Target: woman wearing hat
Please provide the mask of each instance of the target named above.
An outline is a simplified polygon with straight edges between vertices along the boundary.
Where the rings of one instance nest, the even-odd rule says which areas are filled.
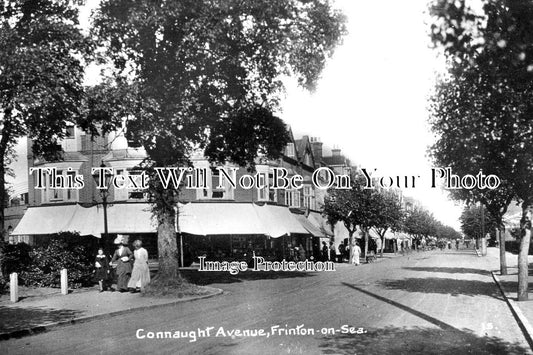
[[[142,242],[139,240],[135,240],[133,243],[134,249],[134,257],[135,261],[133,267],[131,277],[128,284],[128,288],[134,292],[138,292],[145,289],[144,288],[150,281],[150,274],[148,264],[148,254],[147,250],[142,247]]]
[[[132,270],[132,266],[131,262],[133,254],[127,246],[127,240],[124,235],[120,235],[115,239],[114,244],[118,244],[118,247],[115,251],[111,263],[116,263],[116,272],[118,279],[117,284],[117,288],[120,292],[124,292],[128,291],[128,282],[130,278]]]

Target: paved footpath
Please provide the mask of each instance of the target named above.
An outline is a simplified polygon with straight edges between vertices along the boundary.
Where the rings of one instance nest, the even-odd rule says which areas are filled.
[[[269,274],[249,271],[233,277],[226,274],[213,274],[199,281],[225,290],[222,295],[192,302],[180,303],[170,306],[129,312],[125,314],[58,328],[32,336],[0,342],[0,353],[14,354],[39,353],[70,354],[144,354],[148,353],[177,354],[436,354],[533,354],[490,272],[494,266],[493,259],[478,257],[472,250],[422,252],[357,267],[345,264],[337,264],[337,271],[328,273],[285,273]],[[181,338],[167,339],[148,339],[149,332],[165,332],[175,335],[178,330]],[[264,330],[265,336],[249,336],[229,334],[235,330]],[[344,334],[345,326],[364,329],[364,334]],[[298,334],[285,334],[278,329],[301,329]],[[204,330],[212,326],[209,336],[202,337],[198,329]]]

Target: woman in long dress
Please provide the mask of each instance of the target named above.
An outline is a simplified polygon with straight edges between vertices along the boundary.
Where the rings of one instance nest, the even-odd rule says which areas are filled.
[[[133,244],[135,248],[134,253],[134,263],[132,272],[131,277],[128,284],[128,288],[134,290],[134,292],[138,292],[144,290],[144,287],[149,284],[150,280],[150,274],[148,264],[148,254],[146,249],[142,248],[142,242],[139,240],[135,240]]]
[[[356,266],[360,265],[360,258],[361,250],[357,242],[354,246],[353,249],[352,264],[355,264]]]
[[[112,263],[116,263],[116,273],[118,278],[117,285],[117,289],[121,292],[126,292],[129,279],[132,271],[131,260],[133,255],[130,249],[126,245],[127,241],[122,235],[116,238],[114,243],[119,245],[115,252],[111,261]]]

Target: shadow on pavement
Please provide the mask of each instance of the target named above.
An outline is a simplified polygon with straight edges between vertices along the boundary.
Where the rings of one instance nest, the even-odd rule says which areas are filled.
[[[260,280],[279,279],[294,278],[313,277],[314,273],[298,272],[253,271],[248,271],[240,272],[236,275],[232,275],[228,272],[209,272],[194,270],[180,270],[180,273],[190,282],[199,285],[206,285],[218,283],[226,284],[230,283],[234,283],[252,280]]]
[[[74,310],[62,309],[27,307],[12,307],[0,306],[0,332],[14,331],[36,327],[48,323],[66,321],[70,320],[82,314],[82,312]]]
[[[468,296],[477,296],[481,295],[488,296],[498,299],[502,299],[501,293],[495,284],[491,282],[486,282],[474,280],[461,280],[449,278],[404,278],[406,279],[394,280],[383,280],[378,282],[378,284],[386,288],[396,290],[402,290],[410,292],[414,292],[448,294],[455,296],[463,295]]]
[[[490,272],[485,270],[480,269],[466,268],[443,267],[403,267],[402,269],[415,271],[430,272],[450,273],[454,274],[456,273],[465,274],[467,273],[485,275],[490,276]]]
[[[516,343],[511,343],[495,337],[480,337],[469,331],[450,329],[445,330],[433,328],[416,327],[412,328],[398,327],[386,327],[381,329],[371,330],[366,334],[356,335],[343,334],[324,339],[320,346],[323,353],[329,354],[445,354],[455,355],[460,354],[523,354],[528,353],[529,349],[523,347]]]
[[[342,282],[342,284],[348,287],[377,299],[418,317],[439,328],[415,327],[388,327],[370,330],[366,334],[356,335],[343,334],[325,339],[320,346],[325,354],[454,354],[525,354],[531,350],[516,343],[510,343],[496,337],[480,337],[468,330],[461,330],[424,313],[354,285]]]

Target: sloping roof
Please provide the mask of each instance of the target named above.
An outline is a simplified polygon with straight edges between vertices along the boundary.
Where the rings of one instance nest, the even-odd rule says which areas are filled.
[[[344,165],[348,166],[350,165],[349,160],[342,155],[336,155],[338,156],[333,155],[335,156],[326,156],[322,157],[322,160],[328,165]]]

